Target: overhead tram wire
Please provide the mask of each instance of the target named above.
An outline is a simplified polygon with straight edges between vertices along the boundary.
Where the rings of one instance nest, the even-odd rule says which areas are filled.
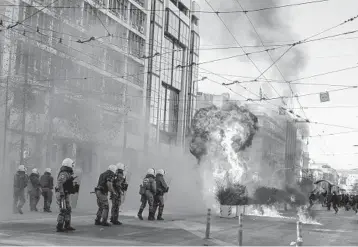
[[[60,0],[55,0],[49,4],[45,6],[40,6],[44,8],[42,8],[31,15],[27,17],[23,20],[19,22],[15,22],[17,23],[13,25],[7,27],[7,29],[11,29],[17,26],[18,25],[20,25],[27,20],[33,16],[37,14],[50,6],[55,3],[59,1]]]
[[[317,0],[315,1],[311,1],[298,3],[282,5],[256,9],[248,10],[244,12],[244,11],[237,10],[229,11],[204,11],[200,10],[196,11],[190,11],[194,13],[216,14],[218,13],[223,14],[242,13],[249,12],[253,12],[266,11],[275,9],[279,9],[291,7],[296,7],[305,5],[321,3],[331,1],[329,0]],[[166,10],[156,10],[141,8],[136,8],[126,8],[126,10],[148,11],[153,12],[163,12]],[[56,9],[58,8],[62,9],[66,9],[85,8],[82,6],[54,6],[50,8]],[[96,9],[111,10],[122,10],[122,8],[102,7],[95,7]],[[10,4],[0,4],[0,7],[18,7],[22,5]],[[27,7],[37,8],[42,7],[44,6],[38,5],[32,5]],[[178,11],[180,10],[176,11],[174,12],[180,12]]]
[[[231,31],[219,14],[217,12],[217,16],[225,27],[229,33],[235,41],[245,54],[247,54],[247,53],[235,36]],[[249,55],[246,55],[246,56],[251,62],[257,70],[261,73],[261,71],[260,69],[252,59]],[[207,1],[209,0],[205,0],[205,1],[212,10],[215,11],[211,4]],[[275,88],[271,85],[271,86],[274,90],[276,93],[276,94],[280,96],[280,95]],[[260,98],[261,97],[256,94],[253,94],[256,96]],[[265,76],[264,78],[266,79]]]

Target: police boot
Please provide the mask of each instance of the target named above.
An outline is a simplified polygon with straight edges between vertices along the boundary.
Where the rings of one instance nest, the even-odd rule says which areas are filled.
[[[140,209],[137,215],[140,220],[143,220],[142,214],[143,210],[144,209]]]
[[[157,220],[164,220],[162,217],[162,216],[163,215],[158,213]]]
[[[101,220],[98,216],[95,220],[95,225],[101,225]]]
[[[150,212],[148,216],[148,220],[150,221],[154,221],[155,220],[154,213],[152,212]]]
[[[104,221],[100,224],[103,226],[109,227],[112,225],[110,224],[106,221]]]
[[[76,229],[71,226],[70,223],[71,222],[65,222],[65,227],[64,225],[65,230],[70,231],[75,231]]]
[[[117,221],[119,220],[114,217],[111,217],[111,218],[110,222],[114,225],[121,225],[123,224],[119,221]]]
[[[21,214],[23,214],[23,212],[21,208],[19,207],[17,207],[18,212]]]
[[[64,232],[65,231],[63,227],[63,224],[59,223],[58,223],[56,227],[56,231],[59,232]]]

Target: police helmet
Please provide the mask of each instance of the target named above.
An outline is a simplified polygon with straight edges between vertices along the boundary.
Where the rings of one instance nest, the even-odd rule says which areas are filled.
[[[148,169],[147,174],[150,175],[155,175],[155,170],[153,168],[149,168],[151,169]]]
[[[63,166],[71,168],[74,168],[75,167],[75,163],[72,159],[68,158],[67,158],[63,160],[62,165]]]
[[[32,171],[33,174],[39,174],[39,172],[37,168],[33,168]]]
[[[116,165],[109,165],[108,170],[113,171],[111,172],[116,173],[117,167]]]
[[[20,171],[26,172],[26,169],[24,165],[20,165],[17,170]]]
[[[122,163],[117,163],[117,165],[116,163],[117,169],[122,170],[124,171],[125,167],[126,166]]]
[[[157,174],[163,175],[164,177],[165,173],[164,169],[158,169],[156,173]]]
[[[52,171],[52,169],[50,168],[46,168],[44,172],[51,173]]]

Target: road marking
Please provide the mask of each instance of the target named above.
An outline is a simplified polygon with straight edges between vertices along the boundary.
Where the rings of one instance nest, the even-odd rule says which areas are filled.
[[[352,232],[354,231],[344,230],[338,230],[324,229],[314,229],[311,231],[324,232],[330,232],[343,233],[348,232]]]

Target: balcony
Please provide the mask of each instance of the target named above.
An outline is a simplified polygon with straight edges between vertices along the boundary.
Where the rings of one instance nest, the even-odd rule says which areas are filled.
[[[200,14],[199,10],[200,12],[200,7],[197,3],[196,1],[192,1],[191,7],[192,15],[196,17],[198,19],[200,19]]]
[[[93,0],[94,3],[100,5],[100,6],[104,6],[105,5],[105,1],[103,0]]]

